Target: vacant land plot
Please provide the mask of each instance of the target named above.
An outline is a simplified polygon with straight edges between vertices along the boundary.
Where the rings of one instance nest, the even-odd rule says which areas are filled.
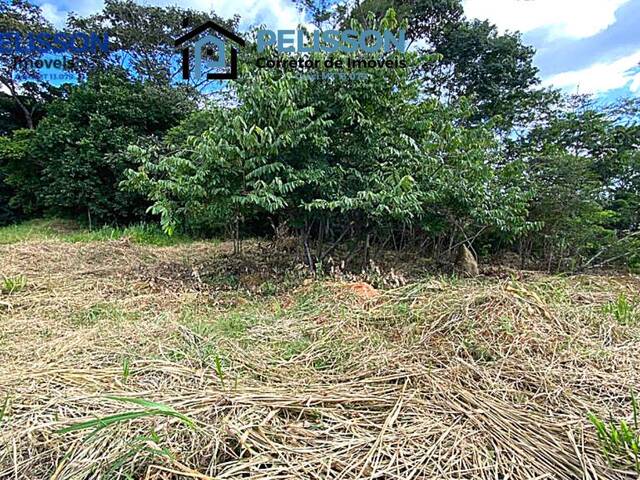
[[[634,434],[632,391],[640,391],[640,323],[637,306],[639,277],[603,275],[556,277],[530,273],[486,276],[475,280],[435,277],[414,278],[397,288],[378,288],[331,279],[308,279],[292,265],[253,261],[262,254],[257,245],[249,245],[245,257],[233,257],[229,244],[187,243],[171,246],[144,246],[124,238],[73,243],[54,238],[22,240],[0,246],[0,459],[0,478],[23,479],[145,478],[157,479],[262,478],[465,478],[498,479],[551,478],[637,478],[634,451],[619,422],[626,421],[630,443]]]

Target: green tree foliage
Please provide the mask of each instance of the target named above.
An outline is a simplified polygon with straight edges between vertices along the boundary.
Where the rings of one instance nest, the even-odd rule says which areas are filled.
[[[537,69],[533,63],[534,49],[523,44],[519,33],[499,33],[495,26],[486,21],[469,20],[464,15],[462,2],[458,0],[364,0],[342,14],[342,24],[346,26],[352,17],[364,22],[368,18],[382,19],[389,8],[394,8],[400,21],[406,21],[409,44],[426,54],[440,54],[441,61],[426,63],[422,71],[423,87],[427,93],[455,103],[463,97],[473,102],[477,110],[467,121],[483,122],[495,117],[493,127],[507,133],[515,126],[527,124],[531,119],[532,110],[549,101],[551,93],[534,88],[539,84]]]
[[[486,21],[477,21],[463,21],[454,27],[446,29],[434,43],[434,51],[440,54],[443,60],[432,69],[426,72],[427,78],[428,90],[435,93],[443,93],[454,98],[466,97],[474,99],[478,112],[474,117],[478,120],[500,117],[496,125],[506,132],[515,125],[527,120],[527,114],[546,92],[532,90],[539,82],[537,75],[537,69],[533,64],[534,48],[523,45],[519,34],[513,33],[499,34],[496,27]]]
[[[458,0],[365,0],[355,4],[351,10],[337,10],[336,13],[342,22],[343,26],[347,26],[351,18],[355,19],[362,24],[366,24],[372,19],[376,21],[381,21],[389,9],[393,9],[400,22],[407,21],[407,37],[412,43],[420,42],[427,46],[432,46],[440,43],[446,33],[460,25],[464,20],[463,4]]]
[[[19,201],[10,202],[17,196],[15,186],[19,183],[19,188],[27,191],[38,187],[37,179],[33,174],[27,161],[30,144],[33,134],[33,130],[25,129],[15,130],[10,136],[0,136],[0,225],[6,224],[18,218],[25,211],[29,211],[31,206]],[[10,183],[14,184],[13,188]]]
[[[0,91],[0,135],[7,135],[15,130],[23,128],[33,128],[44,117],[47,104],[55,99],[63,96],[65,91],[65,87],[57,87],[44,83],[29,81],[23,82],[20,86],[20,92],[15,99],[9,94]]]
[[[566,268],[614,260],[623,260],[630,264],[637,264],[640,260],[638,235],[640,227],[640,168],[638,148],[640,144],[640,103],[639,99],[625,100],[612,105],[601,105],[586,97],[575,97],[566,100],[560,110],[528,132],[524,138],[513,143],[511,157],[520,159],[526,163],[534,199],[530,208],[530,219],[541,225],[541,232],[524,240],[526,254],[533,252],[543,256],[551,268]]]
[[[67,98],[50,103],[46,118],[40,122],[19,160],[9,160],[7,167],[7,183],[17,191],[13,203],[18,204],[28,211],[44,211],[62,215],[83,216],[98,222],[126,221],[139,218],[144,205],[139,197],[117,189],[124,171],[133,166],[123,153],[129,144],[136,144],[146,137],[164,132],[193,108],[192,103],[181,90],[130,80],[123,71],[91,76],[87,82],[70,88]]]
[[[236,106],[219,108],[212,113],[213,125],[204,133],[189,137],[183,146],[133,150],[133,154],[142,161],[142,167],[129,175],[128,187],[149,193],[153,211],[161,215],[163,226],[169,232],[194,218],[235,225],[245,220],[260,216],[298,228],[304,237],[350,238],[361,239],[368,245],[372,235],[389,236],[406,227],[462,239],[490,227],[511,236],[527,228],[525,217],[526,196],[517,186],[518,171],[512,166],[505,170],[498,166],[499,151],[490,129],[463,127],[459,120],[474,112],[469,105],[448,106],[420,95],[419,82],[405,69],[367,69],[367,78],[334,78],[320,82],[298,77],[292,73],[244,70],[241,80],[235,83]],[[419,64],[432,59],[408,55],[409,61]]]

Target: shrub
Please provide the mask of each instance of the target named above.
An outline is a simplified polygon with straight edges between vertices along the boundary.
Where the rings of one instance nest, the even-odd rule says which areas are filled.
[[[4,225],[16,220],[24,213],[34,213],[37,209],[33,193],[39,184],[39,179],[30,157],[30,149],[34,131],[26,129],[20,129],[12,132],[12,134],[0,138],[0,225]]]
[[[141,142],[149,136],[161,134],[182,118],[194,107],[183,90],[130,80],[122,71],[94,74],[87,82],[71,87],[66,98],[50,103],[47,117],[41,121],[31,136],[27,145],[28,155],[23,154],[20,162],[14,161],[9,171],[7,182],[17,191],[12,202],[27,205],[30,211],[42,210],[47,213],[86,219],[91,223],[124,222],[139,219],[144,213],[147,204],[141,196],[120,190],[118,186],[125,170],[134,166],[129,157],[122,154],[129,144]]]

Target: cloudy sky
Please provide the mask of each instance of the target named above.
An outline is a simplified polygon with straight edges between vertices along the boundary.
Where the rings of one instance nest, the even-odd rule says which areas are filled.
[[[470,17],[490,20],[501,29],[522,32],[525,42],[536,47],[538,53],[535,60],[545,84],[554,85],[572,92],[592,93],[609,98],[640,94],[640,0],[464,0],[466,14]],[[145,4],[165,5],[177,3],[181,6],[215,11],[224,18],[237,14],[241,15],[244,26],[263,23],[272,28],[293,28],[303,19],[290,0],[182,0],[178,2],[169,0],[137,0]],[[93,13],[101,8],[103,0],[36,0],[50,20],[58,25],[63,24],[67,11],[72,10],[80,14]]]

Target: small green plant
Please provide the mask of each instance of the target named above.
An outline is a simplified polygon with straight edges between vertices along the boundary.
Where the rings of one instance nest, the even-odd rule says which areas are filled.
[[[630,426],[626,421],[622,420],[617,423],[611,417],[608,424],[592,413],[589,413],[589,419],[596,429],[597,437],[604,454],[610,464],[615,464],[624,467],[628,467],[632,466],[636,472],[640,473],[640,443],[639,410],[638,402],[633,392],[631,392],[631,399],[633,414],[633,426]]]
[[[165,416],[177,418],[182,423],[191,428],[195,428],[195,423],[188,417],[163,404],[135,398],[109,396],[108,399],[124,403],[129,403],[143,407],[143,410],[130,411],[78,423],[59,430],[55,433],[62,434],[84,430],[93,430],[84,441],[88,441],[96,436],[105,428],[139,418],[155,416]],[[157,433],[152,429],[149,435],[139,436],[133,439],[126,453],[120,456],[110,465],[109,474],[119,471],[131,459],[138,456],[143,456],[150,460],[160,457],[173,458],[170,450],[160,446],[161,440]],[[135,478],[125,474],[127,478]],[[111,479],[111,474],[106,476]]]
[[[224,375],[221,357],[216,353],[214,356],[214,365],[216,373],[218,377],[219,378],[223,388],[225,388]]]
[[[127,461],[135,457],[144,456],[147,462],[160,458],[171,459],[175,457],[168,448],[160,446],[161,440],[160,436],[152,429],[149,435],[143,435],[136,437],[125,454],[118,457],[111,465],[104,478],[114,478],[116,472],[120,471],[125,465]],[[131,475],[125,473],[127,479],[131,479],[136,478]]]
[[[311,343],[308,338],[302,338],[290,341],[283,344],[282,349],[282,357],[285,361],[289,361],[302,353],[307,349],[308,349]]]
[[[73,324],[79,327],[91,327],[101,323],[112,322],[120,322],[136,320],[139,316],[138,312],[125,310],[114,304],[106,302],[100,302],[90,306],[86,309],[75,312],[70,319]]]
[[[9,396],[7,395],[5,398],[5,399],[1,408],[0,409],[0,423],[2,423],[8,409],[9,400]]]
[[[636,323],[638,319],[638,315],[633,304],[629,301],[624,293],[622,293],[617,297],[616,301],[610,303],[604,307],[605,313],[613,315],[617,322],[622,325],[632,325]]]
[[[259,291],[261,295],[266,296],[272,296],[276,294],[277,292],[277,285],[274,283],[270,281],[266,281],[260,285]]]
[[[462,344],[466,351],[475,361],[482,362],[492,362],[497,360],[496,356],[493,354],[487,346],[479,342],[474,339],[463,339]]]
[[[126,383],[131,374],[130,369],[130,361],[128,357],[124,357],[122,362],[122,366],[123,370],[122,374],[123,382]]]
[[[512,319],[508,317],[501,317],[500,320],[500,327],[503,332],[508,335],[513,335],[514,331],[514,327]]]
[[[22,290],[26,287],[27,283],[26,277],[23,275],[18,275],[16,276],[10,276],[12,277],[3,276],[2,282],[0,290],[1,290],[3,294],[10,294],[18,292]]]

